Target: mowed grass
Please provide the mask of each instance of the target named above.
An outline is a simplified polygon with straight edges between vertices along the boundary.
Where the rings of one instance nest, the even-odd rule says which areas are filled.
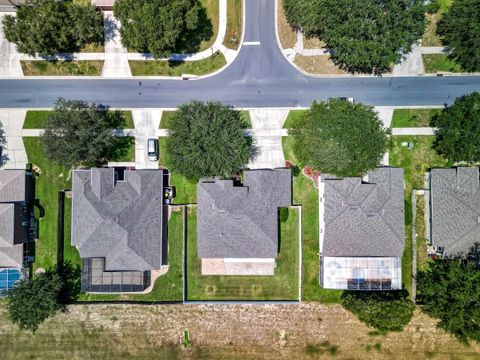
[[[39,221],[39,238],[36,243],[35,248],[35,256],[34,269],[41,268],[47,269],[56,265],[57,257],[57,213],[58,209],[57,202],[58,191],[66,189],[71,189],[71,177],[70,170],[46,158],[39,137],[24,137],[23,139],[29,161],[40,173],[36,180],[36,191],[35,198],[38,199],[40,206],[44,208],[45,212],[45,216]],[[66,198],[65,205],[65,247],[64,256],[65,260],[78,265],[80,264],[80,258],[76,249],[70,245],[71,203],[71,199]]]
[[[422,57],[426,73],[446,72],[450,72],[455,73],[464,72],[459,64],[453,60],[449,58],[447,54],[423,54]]]
[[[25,76],[100,76],[101,74],[104,62],[103,60],[95,60],[53,61],[34,60],[36,61],[21,61],[22,71]]]
[[[129,301],[152,302],[167,302],[182,301],[183,297],[182,264],[183,232],[183,216],[181,208],[176,207],[172,209],[172,213],[168,222],[168,263],[169,267],[167,273],[158,277],[151,292],[144,294],[82,294],[80,300],[87,301]]]
[[[423,189],[425,186],[425,173],[431,168],[447,166],[447,161],[436,153],[432,148],[432,144],[434,140],[434,136],[393,136],[392,139],[393,146],[389,154],[390,165],[400,167],[404,169],[405,190],[405,230],[406,234],[404,254],[402,260],[402,284],[404,289],[411,291],[412,271],[412,203],[411,201],[413,189]],[[414,144],[413,149],[409,149],[401,144],[410,142]],[[418,239],[419,243],[423,240]]]
[[[283,125],[284,130],[285,129],[289,129],[292,128],[295,123],[305,114],[307,110],[292,110],[290,111],[289,111],[288,115]]]
[[[288,221],[280,223],[280,251],[276,261],[275,276],[201,276],[201,261],[197,254],[197,242],[196,209],[190,208],[188,213],[187,224],[186,267],[186,289],[187,300],[298,300],[298,246],[299,242],[298,231],[298,209],[289,208]]]
[[[429,127],[431,118],[435,115],[441,112],[441,109],[395,109],[393,115],[391,127]]]
[[[166,150],[166,138],[159,137],[159,162],[160,166],[166,167],[170,172],[170,184],[176,188],[176,196],[174,200],[174,204],[189,204],[196,203],[197,199],[197,183],[188,180],[180,174],[173,171],[169,167],[170,162],[168,153]]]
[[[316,301],[324,303],[338,303],[343,292],[339,290],[325,289],[321,288],[319,281],[319,251],[318,196],[318,191],[315,187],[313,181],[301,174],[293,178],[293,198],[294,204],[302,206],[302,301]],[[293,138],[289,136],[282,138],[283,151],[286,160],[289,160],[298,165],[298,162],[293,152]]]
[[[186,74],[199,76],[208,74],[220,69],[227,63],[223,54],[217,51],[211,56],[205,59],[196,61],[178,61],[156,60],[130,60],[129,63],[131,70],[133,76],[181,76],[182,74]]]
[[[223,43],[226,47],[234,50],[238,49],[242,37],[243,27],[243,0],[227,0],[227,24],[225,37]]]
[[[23,129],[41,129],[45,128],[47,123],[48,117],[53,111],[48,110],[46,111],[27,111],[26,117],[23,125]],[[129,129],[133,129],[134,127],[133,119],[131,111],[123,111],[125,118],[125,124],[124,128]]]

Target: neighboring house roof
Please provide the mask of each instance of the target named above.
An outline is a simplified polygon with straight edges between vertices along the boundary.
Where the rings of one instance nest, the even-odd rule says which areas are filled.
[[[0,171],[0,267],[22,267],[23,261],[23,242],[27,240],[27,229],[21,224],[25,219],[18,203],[23,203],[26,199],[26,174],[25,170],[10,170],[4,169]]]
[[[326,176],[321,179],[324,184],[324,233],[322,255],[333,257],[401,257],[404,250],[405,231],[404,226],[404,192],[403,169],[386,167],[376,169],[368,173],[368,182],[364,182],[360,177],[338,179]]]
[[[5,169],[0,171],[0,202],[20,202],[25,201],[26,193],[26,174],[25,170],[13,170]]]
[[[197,230],[198,246],[198,254],[200,258],[276,258],[278,251],[278,208],[291,206],[291,171],[287,169],[277,169],[273,170],[255,170],[245,171],[243,186],[235,186],[232,180],[199,181],[198,188]]]
[[[431,206],[431,240],[433,245],[444,247],[444,254],[447,256],[453,256],[463,253],[467,253],[474,244],[480,241],[480,200],[479,171],[478,167],[459,167],[448,169],[432,169],[430,174]]]
[[[81,258],[105,257],[105,271],[124,270],[159,270],[162,264],[163,170],[124,170],[124,181],[115,181],[114,168],[95,168],[88,170],[74,170],[73,175],[72,236],[72,244],[78,247]]]

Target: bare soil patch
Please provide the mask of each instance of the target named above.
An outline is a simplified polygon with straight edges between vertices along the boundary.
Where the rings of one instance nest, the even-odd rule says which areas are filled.
[[[337,66],[333,63],[328,55],[306,56],[297,55],[295,58],[294,63],[298,66],[303,70],[309,73],[316,74],[348,74],[344,71]]]
[[[289,48],[293,48],[296,42],[296,33],[289,24],[286,18],[283,6],[282,1],[278,0],[277,21],[277,30],[281,45],[281,47],[285,49]]]

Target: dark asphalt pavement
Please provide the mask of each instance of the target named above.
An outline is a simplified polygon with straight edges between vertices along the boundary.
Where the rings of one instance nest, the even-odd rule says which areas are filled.
[[[224,101],[238,107],[250,108],[263,107],[308,107],[314,99],[320,100],[332,97],[352,97],[361,102],[379,106],[415,106],[440,105],[451,102],[457,97],[475,91],[480,91],[480,76],[449,76],[437,77],[427,76],[405,77],[339,77],[317,78],[307,76],[297,71],[283,56],[277,44],[275,32],[275,0],[246,0],[246,25],[244,42],[260,42],[260,45],[243,45],[235,61],[223,71],[216,75],[199,80],[155,80],[139,79],[112,80],[96,79],[74,79],[62,80],[38,79],[0,80],[0,108],[34,108],[51,107],[58,97],[87,100],[107,104],[113,107],[122,108],[174,107],[191,99]]]

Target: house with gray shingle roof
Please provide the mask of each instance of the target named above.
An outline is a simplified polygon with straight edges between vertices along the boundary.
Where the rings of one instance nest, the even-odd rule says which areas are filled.
[[[198,183],[197,231],[198,255],[202,262],[202,275],[274,275],[275,259],[279,251],[279,208],[292,206],[292,188],[291,171],[287,169],[275,169],[273,170],[248,170],[243,172],[243,184],[238,184],[231,180],[203,180]]]
[[[31,206],[33,205],[33,174],[24,170],[15,170],[5,169],[0,171],[0,268],[13,268],[22,269],[24,261],[24,255],[28,255],[27,250],[27,244],[35,239],[36,231],[35,221],[33,218]]]
[[[404,192],[403,169],[388,167],[383,167],[369,172],[366,177],[339,178],[323,175],[319,184],[319,210],[321,263],[320,268],[320,281],[323,288],[358,290],[381,290],[401,289],[401,260],[404,250],[405,233],[404,222]]]
[[[82,259],[82,287],[84,291],[95,292],[120,292],[141,291],[148,287],[151,271],[159,270],[167,260],[163,253],[167,247],[164,226],[163,182],[164,174],[162,170],[123,170],[119,172],[112,168],[94,168],[86,170],[77,170],[73,171],[72,198],[72,229],[71,242],[78,250]]]
[[[431,244],[445,257],[454,257],[466,254],[475,243],[480,241],[480,180],[478,167],[459,167],[446,169],[431,169],[430,174],[430,224]]]

